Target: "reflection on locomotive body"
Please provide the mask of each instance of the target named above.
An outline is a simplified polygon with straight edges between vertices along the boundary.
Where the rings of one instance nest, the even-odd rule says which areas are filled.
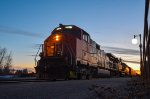
[[[99,44],[98,44],[93,40],[92,40],[90,36],[87,32],[80,28],[74,25],[64,25],[60,24],[60,26],[54,29],[49,37],[45,40],[43,45],[42,48],[42,52],[40,53],[40,57],[41,57],[37,64],[35,68],[37,76],[40,79],[89,79],[95,77],[105,77],[118,76],[122,75],[125,71],[128,71],[124,68],[127,66],[121,67],[123,66],[121,61],[116,57],[110,53],[106,53],[101,49]]]

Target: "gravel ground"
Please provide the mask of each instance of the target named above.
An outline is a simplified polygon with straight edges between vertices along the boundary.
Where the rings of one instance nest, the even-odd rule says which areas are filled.
[[[110,92],[112,91],[116,93],[120,93],[125,95],[126,93],[124,90],[125,87],[126,89],[127,82],[132,78],[106,78],[102,79],[84,80],[76,80],[64,81],[46,82],[16,82],[4,83],[6,82],[0,83],[0,99],[104,99],[99,97],[101,95],[96,92],[96,89],[103,89],[105,92],[105,89],[109,90]],[[116,89],[120,91],[115,92]]]

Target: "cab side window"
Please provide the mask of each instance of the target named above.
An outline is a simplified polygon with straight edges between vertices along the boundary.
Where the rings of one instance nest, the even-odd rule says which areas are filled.
[[[90,36],[86,34],[83,34],[83,40],[89,43],[90,43]]]

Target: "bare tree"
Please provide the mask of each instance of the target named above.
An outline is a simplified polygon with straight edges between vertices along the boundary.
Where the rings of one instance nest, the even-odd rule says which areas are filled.
[[[3,72],[3,65],[4,61],[7,51],[7,49],[5,48],[0,48],[0,74],[4,73]]]
[[[5,56],[7,52],[7,49],[5,48],[0,48],[0,65],[2,66]]]
[[[10,73],[10,69],[12,65],[12,56],[11,51],[5,58],[5,62],[3,70],[4,74],[9,74]]]
[[[4,74],[2,73],[7,74],[11,73],[10,72],[10,69],[12,65],[12,56],[11,51],[8,55],[7,50],[6,48],[1,48],[0,46],[0,74]]]

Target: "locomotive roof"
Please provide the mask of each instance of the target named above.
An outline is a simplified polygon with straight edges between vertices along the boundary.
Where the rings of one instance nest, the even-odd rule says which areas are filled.
[[[59,24],[59,27],[56,27],[53,31],[54,31],[58,30],[62,28],[63,30],[65,27],[65,29],[69,29],[69,28],[75,30],[82,30],[84,34],[91,36],[86,32],[86,31],[80,28],[75,25],[67,25]],[[54,32],[52,32],[52,33],[53,33]],[[67,28],[66,28],[66,27],[67,27]]]
[[[106,53],[106,54],[109,58],[111,60],[117,62],[119,62],[119,60],[116,56],[111,53]]]

